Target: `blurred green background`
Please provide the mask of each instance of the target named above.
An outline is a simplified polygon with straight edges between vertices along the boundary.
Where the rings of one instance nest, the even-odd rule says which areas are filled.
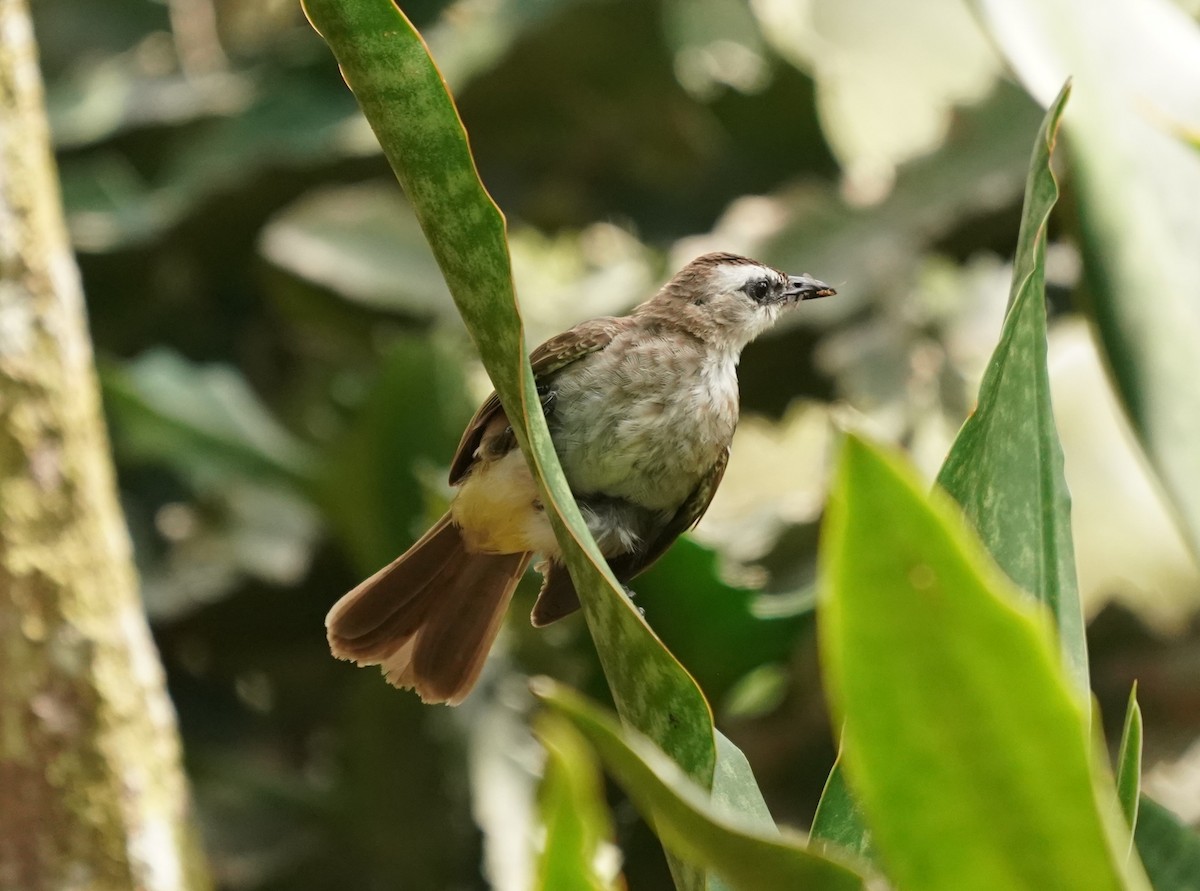
[[[541,757],[527,730],[527,676],[543,672],[606,695],[580,616],[536,633],[526,621],[537,579],[528,578],[478,691],[458,710],[428,706],[327,655],[321,620],[337,596],[405,548],[446,505],[445,469],[466,419],[489,389],[420,231],[324,45],[291,0],[38,0],[34,12],[71,234],[82,269],[128,521],[135,539],[145,598],[179,713],[200,820],[218,884],[228,891],[525,888],[537,834],[531,813]],[[531,344],[588,317],[626,310],[692,257],[712,248],[740,252],[829,281],[840,290],[747,350],[742,363],[743,418],[724,485],[702,526],[634,586],[647,619],[701,682],[725,731],[746,751],[777,819],[805,827],[835,754],[816,669],[811,617],[814,551],[836,426],[899,442],[931,476],[970,407],[1003,315],[1026,167],[1041,111],[1012,80],[962,2],[663,0],[424,0],[401,4],[423,33],[458,99],[483,178],[509,219],[516,277]],[[1093,684],[1112,740],[1134,677],[1147,724],[1147,791],[1193,824],[1200,819],[1200,575],[1126,427],[1077,306],[1086,301],[1069,180],[1048,249],[1051,375],[1074,510],[1080,578],[1091,627]],[[631,889],[669,887],[658,843],[614,791],[615,820]]]

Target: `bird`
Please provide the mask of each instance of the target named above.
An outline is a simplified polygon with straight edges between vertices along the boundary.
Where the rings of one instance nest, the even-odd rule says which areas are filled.
[[[677,272],[656,294],[623,316],[587,320],[539,345],[529,356],[541,404],[562,469],[586,523],[617,579],[624,585],[663,555],[678,536],[693,527],[706,511],[724,474],[739,413],[737,367],[743,348],[800,302],[837,293],[808,274],[790,275],[764,263],[731,253],[715,252],[697,257]],[[326,616],[327,639],[333,656],[362,665],[378,665],[393,686],[414,690],[425,703],[459,704],[474,687],[518,583],[536,554],[543,582],[530,619],[538,628],[571,614],[580,604],[531,472],[496,393],[491,394],[469,422],[450,465],[449,480],[455,491],[448,511],[403,554],[339,599]]]

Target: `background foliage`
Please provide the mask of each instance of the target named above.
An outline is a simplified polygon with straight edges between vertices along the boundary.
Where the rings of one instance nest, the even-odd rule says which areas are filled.
[[[525,620],[533,590],[524,590],[479,693],[458,710],[433,709],[327,657],[321,619],[335,597],[408,544],[445,505],[444,466],[477,399],[488,389],[428,247],[328,51],[291,2],[42,0],[35,10],[72,236],[79,253],[145,596],[169,673],[211,856],[222,888],[257,889],[528,887],[535,870],[533,820],[540,754],[527,729],[526,676],[543,672],[605,697],[592,647],[579,618],[535,633]],[[932,477],[973,403],[1004,312],[1028,158],[1042,111],[1012,81],[966,6],[939,0],[900,18],[884,0],[813,4],[612,0],[406,2],[455,93],[484,181],[509,218],[516,280],[531,343],[589,316],[622,310],[645,296],[679,264],[709,247],[742,251],[837,284],[841,292],[746,352],[742,370],[744,419],[724,487],[704,524],[636,585],[639,606],[712,700],[719,725],[747,754],[777,820],[806,827],[835,754],[817,676],[811,612],[817,524],[824,506],[835,420],[901,444]],[[1115,405],[1081,315],[1106,282],[1084,273],[1090,197],[1069,179],[1047,245],[1051,384],[1071,495],[1081,591],[1090,620],[1091,674],[1108,738],[1116,741],[1133,677],[1145,717],[1145,789],[1189,821],[1195,814],[1200,575]],[[666,867],[657,843],[614,789],[615,831],[630,888],[666,887]]]

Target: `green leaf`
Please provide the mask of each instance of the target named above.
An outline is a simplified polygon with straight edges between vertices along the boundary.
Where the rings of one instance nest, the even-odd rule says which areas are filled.
[[[1200,192],[1200,155],[1176,136],[1170,121],[1200,121],[1200,28],[1182,9],[1167,0],[976,0],[995,39],[1026,88],[1045,105],[1068,74],[1073,78],[1075,96],[1063,122],[1078,210],[1085,275],[1092,300],[1089,309],[1124,406],[1147,455],[1163,481],[1165,494],[1173,501],[1195,553],[1200,554],[1200,409],[1200,390],[1195,381],[1195,344],[1200,341],[1200,315],[1195,298],[1200,291],[1200,224],[1195,198]]]
[[[1200,891],[1200,835],[1188,828],[1170,810],[1142,795],[1135,835],[1136,848],[1150,878],[1154,891]]]
[[[620,589],[588,533],[559,466],[536,393],[514,291],[504,219],[479,180],[464,130],[451,98],[418,33],[390,0],[308,0],[304,7],[311,22],[333,50],[346,81],[355,94],[415,212],[532,469],[573,578],[618,710],[624,719],[651,738],[705,788],[712,786],[717,757],[710,709],[696,684],[653,634]],[[671,863],[679,887],[703,888],[703,876],[678,862]],[[755,786],[751,775],[735,770],[740,785]]]
[[[396,313],[419,319],[440,318],[456,311],[414,215],[393,182],[372,181],[310,192],[274,216],[261,235],[260,251],[271,263],[301,279],[336,293],[340,298],[373,312]]]
[[[865,823],[860,809],[846,781],[843,756],[840,751],[817,806],[810,832],[812,839],[830,843],[839,848],[859,856],[873,864],[878,862],[869,827]]]
[[[762,596],[758,592],[728,584],[720,578],[717,553],[688,537],[681,538],[655,566],[638,578],[636,602],[659,637],[691,672],[711,702],[721,704],[738,681],[760,665],[787,661],[799,634],[811,625],[811,614],[796,614],[785,616],[761,615],[756,608]]]
[[[1065,677],[1044,615],[1025,605],[964,526],[957,508],[939,491],[926,498],[916,474],[853,436],[847,438],[823,533],[821,560],[822,594],[818,626],[829,693],[844,727],[842,739],[849,781],[858,794],[887,873],[896,886],[927,889],[1146,889],[1136,863],[1127,866],[1116,803],[1092,754],[1085,708]]]
[[[1090,703],[1085,628],[1076,579],[1070,517],[1070,499],[1063,470],[1063,457],[1052,410],[1046,359],[1045,260],[1046,226],[1059,192],[1050,164],[1058,126],[1070,89],[1066,85],[1042,122],[1030,164],[1008,310],[1000,339],[982,379],[977,410],[964,424],[939,474],[938,482],[961,506],[993,558],[1019,587],[1049,607],[1055,617],[1064,659],[1083,703]],[[818,808],[812,834],[869,856],[870,848],[865,826],[845,782],[839,758]]]
[[[1137,686],[1136,682],[1131,687],[1119,750],[1117,766],[1117,790],[1122,809],[1130,830],[1131,842],[1137,827],[1142,755],[1142,717],[1136,696]]]
[[[188,477],[232,474],[260,481],[280,482],[303,490],[312,479],[314,458],[308,446],[296,438],[275,419],[235,368],[217,365],[198,366],[170,351],[162,349],[148,352],[123,366],[107,365],[101,372],[106,407],[111,415],[117,447],[132,458],[164,463]]]
[[[608,891],[617,887],[597,870],[603,845],[611,843],[613,831],[594,754],[579,733],[565,719],[543,714],[535,732],[548,754],[539,792],[539,810],[545,833],[544,846],[538,861],[534,891]]]
[[[993,558],[1018,587],[1049,607],[1057,626],[1066,665],[1083,701],[1088,701],[1089,684],[1084,620],[1078,592],[1070,518],[1070,500],[1063,469],[1063,456],[1052,411],[1046,358],[1045,261],[1046,233],[1050,213],[1059,195],[1050,163],[1058,126],[1071,86],[1066,85],[1047,114],[1038,134],[1030,167],[1007,314],[998,345],[983,376],[977,409],[964,423],[937,480],[961,506]]]
[[[441,514],[444,503],[429,511],[429,499],[418,473],[420,467],[442,467],[450,456],[472,411],[460,362],[433,338],[408,336],[399,338],[387,353],[363,403],[357,407],[347,428],[326,449],[316,495],[340,541],[361,571],[368,574],[392,559],[420,534],[423,521]]]
[[[767,829],[712,800],[649,740],[631,729],[621,729],[605,712],[567,688],[541,678],[535,684],[535,693],[556,713],[569,718],[595,748],[607,769],[611,772],[669,848],[719,874],[736,891],[828,891],[863,888],[862,879],[851,866],[806,849],[802,838]]]

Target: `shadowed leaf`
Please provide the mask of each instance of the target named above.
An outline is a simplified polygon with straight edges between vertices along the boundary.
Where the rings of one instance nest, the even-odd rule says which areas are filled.
[[[793,891],[801,888],[816,891],[863,888],[862,879],[851,867],[806,849],[802,838],[763,827],[756,821],[728,808],[714,796],[712,800],[648,739],[632,730],[622,730],[605,712],[570,690],[546,680],[538,680],[534,690],[555,713],[568,717],[595,748],[601,759],[671,850],[718,873],[735,891]]]

